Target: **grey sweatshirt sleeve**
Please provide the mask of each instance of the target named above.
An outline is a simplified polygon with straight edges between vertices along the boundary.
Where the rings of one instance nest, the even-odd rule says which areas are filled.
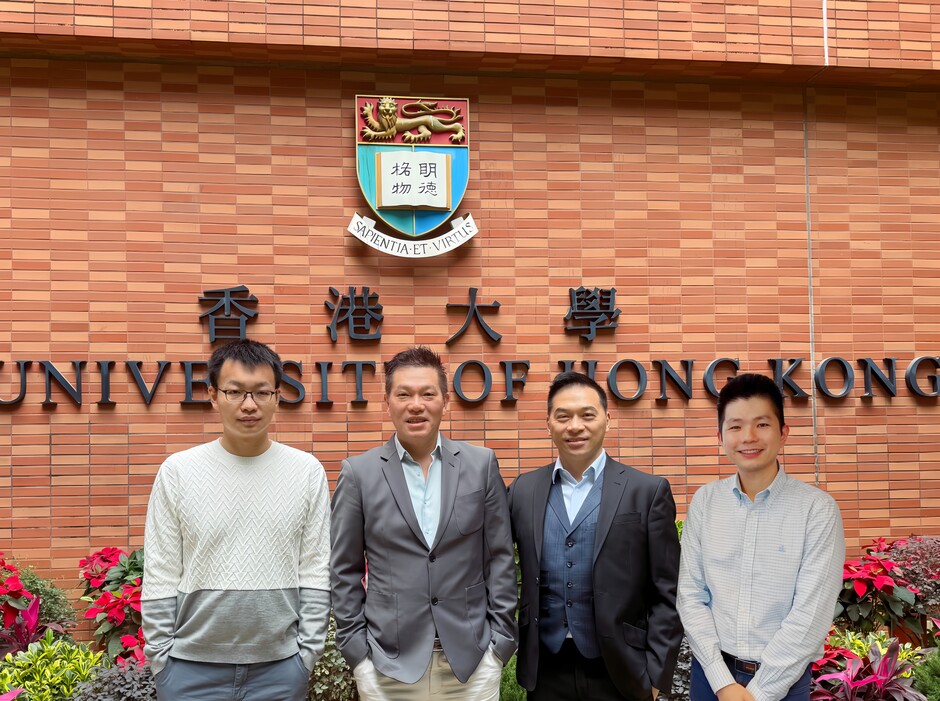
[[[301,588],[299,593],[300,599],[300,618],[298,626],[298,644],[303,662],[311,672],[324,651],[330,611],[330,592],[325,590]]]
[[[145,551],[141,606],[142,624],[145,640],[145,653],[155,675],[164,668],[174,641],[177,613],[177,594],[182,575],[182,539],[173,492],[172,468],[168,465],[169,459],[161,468],[154,483],[148,507],[145,530]]]

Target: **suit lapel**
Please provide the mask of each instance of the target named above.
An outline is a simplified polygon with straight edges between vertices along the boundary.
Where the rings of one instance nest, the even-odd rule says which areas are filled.
[[[536,559],[540,567],[544,534],[544,521],[552,483],[551,478],[554,465],[549,465],[542,470],[535,482],[532,501],[533,527],[533,535],[535,542]]]
[[[605,465],[600,504],[600,510],[596,527],[593,556],[595,561],[608,534],[618,508],[628,480],[626,473],[626,467],[620,463],[613,460],[608,456]]]
[[[563,526],[567,534],[571,528],[562,490],[560,485],[551,484],[549,488],[548,505]]]
[[[444,533],[446,525],[449,521],[453,512],[457,491],[460,467],[459,445],[441,435],[441,495],[440,518],[434,542],[431,547],[432,552],[439,543]]]
[[[382,460],[382,468],[393,497],[400,511],[406,522],[420,542],[424,545],[425,541],[418,523],[411,500],[409,491],[405,480],[402,466],[395,445],[393,438],[383,448],[380,456]]]

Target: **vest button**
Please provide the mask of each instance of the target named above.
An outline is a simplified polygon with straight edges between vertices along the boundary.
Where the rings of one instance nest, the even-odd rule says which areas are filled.
[[[567,607],[571,607],[573,606],[573,602],[570,600],[569,599],[566,603]]]
[[[573,586],[574,586],[572,582],[567,582],[567,588],[573,588]]]
[[[429,555],[429,558],[430,562],[435,562],[436,560],[436,555],[432,553],[432,554]]]
[[[569,561],[567,563],[567,567],[570,568],[574,567],[573,566],[573,562]]]
[[[566,542],[566,546],[570,548],[574,546],[575,544],[576,543],[572,540],[570,539]]]
[[[431,604],[436,606],[437,605],[439,601],[437,597],[433,597],[431,600]]]

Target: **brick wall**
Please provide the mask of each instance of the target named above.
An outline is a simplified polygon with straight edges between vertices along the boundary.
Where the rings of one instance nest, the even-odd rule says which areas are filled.
[[[268,0],[264,2],[228,2],[221,0],[84,0],[79,2],[4,0],[0,5],[0,31],[16,36],[103,38],[134,51],[134,42],[163,41],[225,46],[266,46],[300,50],[318,47],[426,51],[450,51],[500,55],[530,54],[618,58],[874,67],[935,70],[940,43],[940,16],[933,0],[882,1],[840,0],[701,0],[693,2],[646,0],[452,0],[444,5],[436,0],[406,2],[371,0]]]
[[[404,75],[246,66],[65,61],[17,58],[0,61],[0,228],[0,399],[11,400],[19,389],[14,360],[30,360],[27,397],[16,407],[0,409],[0,548],[72,582],[78,558],[105,545],[138,546],[152,477],[165,455],[216,435],[218,426],[210,409],[180,405],[185,389],[180,361],[205,359],[211,351],[198,302],[203,290],[245,284],[260,302],[250,336],[273,344],[285,359],[304,362],[305,402],[280,409],[275,438],[316,453],[334,480],[342,458],[388,438],[391,429],[381,405],[381,377],[365,374],[366,405],[355,404],[351,371],[339,372],[343,360],[379,360],[414,342],[442,349],[452,370],[465,360],[481,358],[494,373],[494,394],[477,406],[454,401],[444,427],[453,436],[493,446],[507,479],[553,459],[544,419],[544,393],[561,360],[595,359],[602,379],[618,359],[633,358],[649,372],[649,388],[636,402],[613,402],[609,449],[628,463],[670,478],[681,512],[698,485],[730,471],[716,446],[714,404],[702,386],[705,367],[715,358],[739,358],[742,370],[769,372],[767,358],[807,358],[792,377],[809,393],[811,365],[834,355],[855,364],[856,383],[848,398],[787,401],[792,433],[784,459],[787,469],[832,491],[842,507],[852,548],[876,536],[940,532],[939,400],[913,395],[902,376],[913,357],[937,354],[940,256],[935,245],[940,193],[940,99],[933,93],[743,83],[734,85],[443,74]],[[446,257],[409,262],[374,252],[344,232],[353,212],[367,213],[356,181],[353,108],[356,93],[469,97],[472,179],[460,211],[472,213],[482,233]],[[382,343],[329,342],[329,287],[368,286],[379,293],[385,316]],[[563,330],[569,287],[616,287],[621,327],[589,344]],[[480,302],[500,301],[499,313],[485,317],[504,338],[492,345],[475,326],[450,349],[443,343],[464,321],[445,304],[467,302],[468,287],[480,287]],[[864,399],[859,357],[898,357],[898,396]],[[55,408],[44,408],[43,359],[74,381],[73,360],[86,360],[81,408],[54,386]],[[684,400],[674,385],[663,402],[653,359],[694,359],[692,400]],[[515,404],[504,403],[500,360],[530,360],[529,380]],[[173,361],[149,408],[123,365],[139,359],[149,383],[159,360]],[[99,406],[101,360],[113,360],[110,406]],[[330,406],[321,405],[316,361],[330,361]],[[619,386],[630,395],[637,379],[624,369]],[[479,382],[468,369],[465,390],[478,394]],[[918,386],[930,388],[925,365]]]

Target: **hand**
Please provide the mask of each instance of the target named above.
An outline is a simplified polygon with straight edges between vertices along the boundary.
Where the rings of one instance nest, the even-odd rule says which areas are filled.
[[[652,692],[652,697],[653,701],[656,701],[657,698],[660,693],[660,690],[654,687],[653,686],[651,690]]]
[[[719,701],[755,701],[754,697],[745,687],[740,684],[735,683],[726,686],[718,690],[717,694]]]

